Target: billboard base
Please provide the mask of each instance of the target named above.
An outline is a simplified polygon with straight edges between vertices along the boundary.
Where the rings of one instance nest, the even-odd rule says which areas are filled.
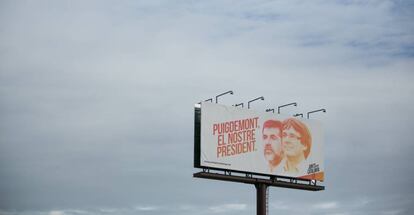
[[[263,178],[256,178],[251,175],[246,176],[242,176],[227,174],[214,173],[202,171],[203,172],[194,173],[192,177],[199,178],[211,179],[216,180],[227,181],[243,183],[256,185],[257,184],[263,184],[267,186],[270,186],[286,188],[296,189],[312,191],[320,191],[325,189],[326,187],[314,184],[310,181],[303,181],[309,183],[305,184],[299,180],[291,180],[287,181],[283,180],[279,180]]]

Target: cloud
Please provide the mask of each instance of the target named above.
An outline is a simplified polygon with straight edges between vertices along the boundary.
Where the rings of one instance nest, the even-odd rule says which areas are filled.
[[[141,211],[155,211],[160,209],[160,207],[156,206],[139,206],[135,207],[136,210]]]
[[[373,200],[367,197],[358,197],[360,198],[356,198],[356,200],[355,200],[353,205],[352,206],[356,208],[360,207],[364,207],[371,203]]]
[[[334,209],[339,207],[338,202],[321,202],[323,203],[318,203],[314,205],[313,206],[314,209]]]
[[[285,202],[279,201],[275,201],[277,202],[270,202],[269,204],[271,209],[272,208],[276,210],[288,210],[292,207],[290,205]]]
[[[184,205],[179,205],[178,208],[179,210],[188,211],[193,211],[197,209],[197,206],[189,204],[182,204]]]
[[[327,213],[330,215],[349,215],[352,213],[343,212],[335,213],[337,212],[333,213]]]
[[[390,210],[381,212],[381,214],[386,215],[397,215],[402,214],[403,210],[399,209],[395,210]]]
[[[243,211],[247,209],[247,205],[245,204],[238,204],[234,203],[232,204],[225,204],[214,206],[209,207],[209,210],[213,213],[228,213],[234,211]]]
[[[52,211],[48,214],[51,215],[65,215],[65,212],[63,211]]]

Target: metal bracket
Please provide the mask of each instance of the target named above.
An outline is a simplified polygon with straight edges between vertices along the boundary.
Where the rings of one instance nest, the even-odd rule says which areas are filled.
[[[278,181],[277,177],[273,176],[271,176],[270,179],[272,182],[277,182]]]

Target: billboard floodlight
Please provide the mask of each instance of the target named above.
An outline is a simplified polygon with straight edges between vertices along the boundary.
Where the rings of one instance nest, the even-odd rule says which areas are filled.
[[[292,115],[295,117],[301,116],[303,119],[303,113],[298,113],[296,114]]]
[[[211,98],[204,101],[208,101],[213,102],[213,99]]]
[[[313,113],[319,112],[323,111],[322,112],[326,113],[326,109],[320,109],[312,111],[311,111],[307,113],[307,119],[309,119],[309,115]]]
[[[244,103],[241,103],[233,105],[236,107],[241,106],[243,108],[244,107]]]
[[[287,104],[280,106],[278,106],[278,114],[280,114],[280,108],[293,105],[296,106],[297,106],[297,103],[295,102]]]
[[[266,112],[268,112],[272,111],[274,113],[275,110],[273,109],[266,109]]]
[[[216,101],[214,102],[218,103],[218,97],[228,94],[229,94],[233,95],[233,91],[231,90],[226,92],[225,92],[216,96]]]
[[[250,103],[257,100],[264,100],[264,97],[262,96],[257,98],[256,98],[252,100],[248,101],[248,109],[250,109]]]

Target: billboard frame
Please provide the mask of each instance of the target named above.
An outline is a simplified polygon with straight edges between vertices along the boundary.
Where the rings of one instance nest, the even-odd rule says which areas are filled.
[[[201,168],[204,170],[210,170],[208,169],[228,172],[232,172],[250,175],[264,176],[272,178],[280,178],[292,180],[305,181],[313,181],[316,186],[316,180],[308,179],[304,179],[296,177],[292,177],[280,175],[274,175],[254,172],[235,170],[221,168],[204,166],[201,165],[201,107],[194,107],[194,167],[197,168]]]

